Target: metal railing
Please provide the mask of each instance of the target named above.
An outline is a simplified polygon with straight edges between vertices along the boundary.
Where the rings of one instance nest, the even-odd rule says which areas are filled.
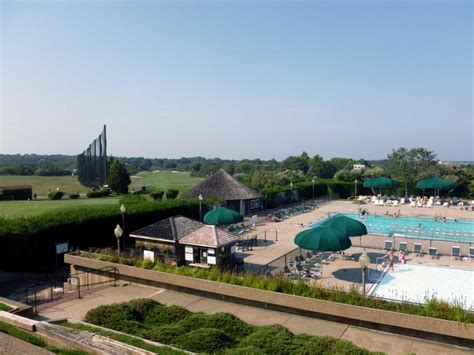
[[[447,231],[428,229],[418,228],[401,227],[397,225],[392,225],[390,231],[391,237],[400,237],[411,238],[426,239],[438,241],[442,241],[464,243],[474,243],[474,233],[464,232],[451,231]]]

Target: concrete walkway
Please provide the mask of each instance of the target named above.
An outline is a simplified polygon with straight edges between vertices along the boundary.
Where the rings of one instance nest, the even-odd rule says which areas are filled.
[[[0,354],[18,355],[31,354],[39,355],[43,355],[54,354],[47,350],[19,339],[0,332]]]
[[[351,341],[355,344],[373,351],[380,351],[392,354],[416,353],[421,355],[426,354],[473,354],[469,349],[430,341],[352,326],[346,324],[306,317],[280,312],[236,304],[163,289],[132,285],[103,288],[86,295],[83,299],[76,299],[57,305],[52,308],[42,310],[38,317],[42,319],[52,319],[69,318],[81,321],[89,310],[104,304],[122,302],[137,298],[151,298],[161,303],[170,305],[175,304],[186,308],[194,312],[203,312],[211,314],[218,312],[228,312],[251,324],[260,325],[281,324],[296,334],[303,333],[322,336],[327,335]]]

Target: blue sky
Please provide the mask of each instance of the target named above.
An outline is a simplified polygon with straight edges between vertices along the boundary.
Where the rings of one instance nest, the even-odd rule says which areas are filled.
[[[306,151],[311,155],[319,154],[328,159],[335,156],[374,159],[382,158],[398,147],[423,147],[435,151],[441,160],[474,160],[473,138],[472,5],[470,1],[334,1],[330,2],[210,1],[68,1],[5,1],[1,3],[0,27],[1,31],[1,153],[78,154],[97,136],[103,124],[107,124],[109,152],[119,156],[174,157],[201,155],[207,157],[280,159]]]

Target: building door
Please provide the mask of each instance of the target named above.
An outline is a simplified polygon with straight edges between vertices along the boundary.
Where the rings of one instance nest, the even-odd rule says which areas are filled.
[[[200,249],[200,263],[205,264],[207,264],[207,253],[208,255],[207,249]]]
[[[240,200],[240,212],[241,216],[245,216],[246,215],[245,206],[245,202],[244,200]]]

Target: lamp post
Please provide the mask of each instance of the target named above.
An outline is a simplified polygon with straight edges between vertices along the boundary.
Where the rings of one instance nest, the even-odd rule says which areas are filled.
[[[117,244],[118,256],[120,256],[120,239],[123,233],[123,231],[119,224],[118,223],[115,229],[114,228],[114,233],[117,239]]]
[[[364,249],[362,254],[361,254],[359,258],[359,262],[362,272],[362,295],[365,296],[366,292],[366,270],[370,262],[370,259],[365,249]]]
[[[355,184],[354,189],[355,187],[355,192],[354,197],[358,196],[357,195],[357,185],[358,181],[359,180],[355,179]]]
[[[199,194],[198,198],[199,200],[199,220],[202,221],[202,202],[203,198],[202,194]]]
[[[313,178],[312,181],[312,198],[314,201],[315,195],[315,178]]]
[[[125,233],[125,216],[126,208],[124,204],[122,204],[120,208],[120,210],[122,218],[122,223],[123,233]],[[126,238],[124,234],[123,246],[125,250],[126,244]]]
[[[293,184],[294,183],[290,182],[290,205],[292,201],[292,194]]]

